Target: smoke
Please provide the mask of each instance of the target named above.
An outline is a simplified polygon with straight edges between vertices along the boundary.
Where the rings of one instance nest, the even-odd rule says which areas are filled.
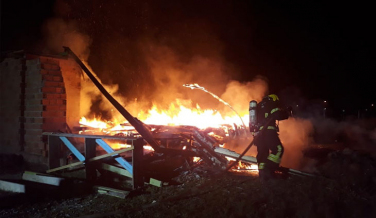
[[[291,117],[287,120],[279,121],[280,133],[280,139],[284,147],[285,151],[282,160],[281,165],[290,168],[300,169],[303,167],[305,167],[303,161],[302,163],[303,157],[303,150],[309,147],[313,142],[313,126],[310,120],[306,119],[296,118]]]
[[[179,54],[175,52],[172,48],[152,43],[148,43],[147,48],[143,48],[146,61],[150,70],[151,79],[154,85],[151,95],[147,96],[147,100],[151,101],[159,107],[167,107],[177,99],[191,99],[192,103],[197,103],[202,107],[210,107],[217,106],[217,101],[208,95],[190,90],[184,87],[183,84],[190,83],[198,83],[211,90],[217,91],[221,91],[225,88],[226,82],[228,76],[224,70],[226,66],[223,60],[218,57],[204,57],[199,55],[195,55],[186,60],[182,60]]]
[[[190,108],[198,106],[202,109],[213,109],[218,111],[224,116],[234,116],[234,112],[214,98],[210,95],[197,90],[193,90],[183,87],[183,84],[190,83],[197,83],[214,93],[230,100],[230,104],[237,105],[237,111],[244,115],[248,113],[248,104],[249,98],[261,99],[267,89],[267,84],[260,76],[251,82],[242,83],[229,80],[229,75],[236,73],[222,57],[220,51],[214,55],[209,57],[205,57],[200,55],[194,55],[190,58],[182,57],[177,51],[170,47],[161,45],[151,41],[144,40],[140,45],[148,68],[150,73],[150,85],[146,88],[153,91],[150,94],[138,99],[132,99],[123,103],[130,112],[135,114],[141,119],[145,119],[148,115],[147,111],[153,106],[161,110],[166,110],[169,114],[174,115],[179,112],[179,105]],[[236,99],[230,97],[236,95]]]
[[[376,124],[376,120],[357,120],[337,121],[330,119],[321,119],[317,118],[311,120],[315,128],[315,141],[317,144],[328,145],[336,143],[341,145],[341,147],[345,148],[349,148],[359,150],[371,151],[375,150],[376,146],[375,134]]]
[[[77,26],[76,22],[69,20],[64,20],[61,18],[56,17],[51,19],[47,20],[42,28],[44,34],[46,46],[45,48],[46,52],[52,53],[56,53],[63,52],[63,46],[70,47],[77,55],[81,60],[87,60],[89,56],[90,52],[89,46],[92,42],[91,38],[86,34],[82,33]]]
[[[238,112],[241,117],[248,114],[249,105],[249,101],[253,100],[260,101],[264,97],[268,90],[268,85],[265,79],[261,77],[257,77],[253,81],[249,82],[242,83],[238,81],[232,81],[227,84],[225,92],[220,96],[227,102]],[[225,109],[227,113],[234,113],[227,108]]]
[[[115,115],[119,116],[120,114],[116,111],[112,105],[102,94],[99,90],[88,77],[85,73],[81,81],[80,104],[80,115],[85,116],[90,118],[94,118],[108,120],[112,119]],[[120,102],[125,101],[123,97],[117,94],[119,87],[117,84],[103,84],[101,81],[89,66],[86,63],[86,65],[96,78],[112,96]]]
[[[246,54],[253,55],[245,51],[249,46],[251,31],[246,31],[240,26],[236,15],[229,9],[232,3],[220,4],[213,8],[209,2],[203,10],[196,7],[187,8],[185,3],[172,2],[163,4],[150,2],[124,1],[115,3],[108,1],[58,1],[56,9],[57,17],[47,21],[43,28],[48,51],[61,52],[63,46],[69,46],[81,59],[89,62],[107,89],[131,114],[140,118],[147,117],[147,111],[154,105],[161,109],[170,109],[172,103],[185,105],[189,107],[199,105],[203,109],[214,109],[220,111],[222,115],[234,115],[231,110],[208,94],[198,90],[190,90],[181,85],[188,83],[198,83],[227,102],[242,116],[248,114],[248,105],[250,100],[260,101],[269,88],[265,79],[257,76],[258,70],[253,70],[247,78],[255,78],[249,82],[239,82],[237,75],[245,74],[242,69],[234,66],[250,62]],[[283,166],[299,168],[303,166],[302,151],[309,146],[335,142],[342,137],[354,144],[369,143],[368,137],[375,142],[376,132],[369,133],[362,127],[353,123],[340,123],[329,119],[323,120],[318,118],[322,113],[317,113],[316,117],[294,118],[280,122],[280,136],[286,150],[282,162]],[[99,116],[111,119],[124,120],[101,95],[89,80],[83,78],[81,98],[81,115]],[[301,106],[306,102],[298,101],[301,93],[286,93],[293,99],[288,103]],[[240,152],[251,141],[247,139],[237,143]],[[229,25],[221,28],[217,23],[226,23]],[[226,38],[227,42],[234,41],[230,46],[225,43]],[[90,5],[90,10],[82,10]],[[70,2],[71,7],[63,2]],[[90,50],[95,51],[90,56]],[[230,40],[233,36],[237,40]],[[287,98],[280,96],[282,100]],[[323,111],[319,107],[318,112]]]
[[[171,103],[176,103],[177,99],[185,104],[194,106],[198,105],[203,109],[218,109],[222,114],[234,113],[209,95],[182,87],[186,83],[198,83],[219,96],[229,101],[240,114],[246,114],[249,98],[259,98],[267,87],[266,83],[259,78],[252,82],[242,84],[234,80],[235,76],[241,74],[226,58],[225,51],[225,45],[221,37],[221,31],[214,21],[218,13],[212,13],[213,19],[206,18],[208,11],[199,11],[204,17],[180,13],[186,9],[184,4],[168,4],[162,8],[167,7],[174,12],[175,19],[171,19],[171,15],[161,12],[161,4],[155,4],[151,2],[139,3],[125,1],[121,3],[93,2],[82,2],[57,0],[55,7],[55,17],[46,21],[43,27],[43,32],[45,37],[46,51],[55,53],[62,52],[62,46],[68,46],[83,60],[90,64],[108,90],[135,116],[142,116],[154,105],[161,109],[171,108]],[[111,119],[119,116],[88,80],[84,78],[82,82],[81,105],[81,115],[99,116]],[[230,6],[221,5],[217,10],[223,12],[220,17],[224,14],[229,13],[226,9]],[[92,7],[93,13],[89,13],[82,8]],[[232,99],[233,95],[243,102],[239,103]],[[94,54],[90,55],[90,49],[95,49]],[[119,16],[124,18],[119,23]],[[204,7],[212,8],[210,4]],[[232,16],[231,22],[236,22]]]

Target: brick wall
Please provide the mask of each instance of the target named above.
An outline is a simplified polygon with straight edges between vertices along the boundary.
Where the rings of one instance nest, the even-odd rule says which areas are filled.
[[[61,70],[60,72],[59,60],[55,58],[51,58],[40,56],[27,55],[26,66],[26,75],[25,126],[25,152],[38,155],[47,156],[47,149],[45,141],[42,136],[42,132],[65,132],[66,126],[66,97],[64,83]]]
[[[20,138],[21,100],[21,87],[22,77],[21,77],[24,72],[24,67],[23,59],[19,58],[7,58],[1,62],[0,67],[0,135],[0,152],[5,153],[13,153],[21,151]]]
[[[1,64],[1,88],[0,103],[1,107],[0,116],[1,127],[2,136],[0,140],[0,153],[22,153],[27,161],[32,162],[37,162],[42,165],[47,163],[48,148],[47,143],[47,138],[42,136],[42,132],[69,132],[66,126],[78,124],[80,107],[79,101],[80,85],[80,67],[72,60],[46,56],[25,54],[23,58],[17,59],[5,59]],[[71,97],[67,96],[67,92],[71,93]],[[71,100],[72,102],[68,104],[66,100]],[[60,67],[63,66],[64,70]]]
[[[80,111],[80,100],[81,86],[82,70],[78,64],[70,59],[65,60],[60,60],[59,64],[61,69],[65,87],[66,97],[67,97],[66,104],[66,122],[71,129],[75,126],[79,126],[79,120],[81,116]]]

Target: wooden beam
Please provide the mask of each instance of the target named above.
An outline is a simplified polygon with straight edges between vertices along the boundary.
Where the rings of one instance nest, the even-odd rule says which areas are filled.
[[[149,184],[159,187],[162,187],[162,181],[154,179],[155,178],[150,178]]]
[[[1,180],[0,181],[0,190],[5,191],[20,193],[25,193],[25,185],[12,182]]]
[[[102,186],[94,186],[94,190],[95,188],[99,194],[104,194],[116,197],[123,199],[125,199],[130,192],[128,191],[116,189],[111,188]]]
[[[61,166],[60,165],[60,161],[61,145],[62,143],[59,137],[50,135],[49,137],[48,135],[48,160],[49,168],[53,168]]]
[[[108,157],[112,156],[116,154],[119,154],[124,152],[133,150],[135,148],[133,147],[129,147],[131,148],[126,148],[110,153],[102,155],[89,159],[89,161],[94,161],[102,159]]]
[[[90,135],[78,134],[62,133],[44,132],[43,131],[42,135],[52,136],[65,137],[69,137],[86,138],[96,138],[94,139],[101,138],[111,139],[122,140],[129,140],[129,144],[133,143],[131,142],[133,141],[137,139],[138,138],[124,137],[116,136],[98,135]]]
[[[134,142],[134,147],[132,160],[133,172],[133,179],[132,183],[133,185],[133,189],[136,189],[144,186],[143,163],[142,165],[143,159],[143,139],[137,139],[135,143]]]
[[[130,173],[126,170],[125,169],[120,167],[114,166],[107,164],[102,163],[101,168],[118,174],[124,176],[131,178],[133,177],[131,173]]]
[[[85,138],[85,158],[89,160],[95,157],[96,155],[96,145],[95,138]],[[96,179],[97,175],[95,164],[94,165],[93,161],[88,161],[90,162],[86,163],[85,169],[86,175],[86,179],[89,180],[93,181]]]
[[[218,147],[217,146],[214,150],[216,153],[229,157],[237,159],[237,158],[241,155],[235,152],[224,148]],[[249,156],[242,156],[240,160],[244,162],[252,163],[257,164],[257,159],[255,157]]]
[[[47,170],[46,173],[49,173],[58,171],[72,167],[77,166],[84,164],[84,162],[80,162],[82,161],[78,162],[77,162],[66,165],[59,167]]]
[[[55,177],[48,175],[42,175],[34,172],[26,171],[25,171],[22,176],[22,179],[28,181],[36,182],[51,185],[56,186],[60,186],[61,181],[65,180],[64,179],[64,178]]]

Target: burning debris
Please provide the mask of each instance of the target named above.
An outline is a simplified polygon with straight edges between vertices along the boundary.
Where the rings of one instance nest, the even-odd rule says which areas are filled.
[[[43,133],[48,136],[49,146],[49,155],[50,169],[46,171],[49,173],[67,169],[73,167],[73,170],[84,166],[86,170],[86,178],[95,179],[97,170],[101,175],[108,175],[105,171],[132,178],[132,186],[136,189],[142,186],[147,180],[151,184],[161,185],[167,183],[173,182],[173,179],[185,172],[211,172],[216,173],[229,171],[236,172],[258,172],[256,157],[244,156],[253,143],[253,140],[242,154],[226,149],[226,145],[237,139],[247,143],[254,137],[249,133],[241,117],[232,106],[214,94],[197,84],[187,84],[183,86],[205,91],[233,110],[237,116],[235,116],[236,122],[232,119],[223,119],[219,112],[209,111],[201,111],[197,105],[196,118],[187,125],[183,123],[170,122],[178,119],[165,119],[165,123],[152,122],[154,118],[150,117],[143,122],[129,113],[102,85],[86,66],[69,48],[65,47],[66,52],[71,55],[100,91],[119,112],[127,122],[114,122],[97,119],[90,120],[83,117],[80,121],[80,125],[72,128],[74,132],[70,134],[62,133]],[[63,142],[71,152],[70,156],[79,160],[60,167],[58,143]],[[182,110],[181,118],[190,119],[192,111]],[[308,175],[300,172],[284,168],[282,172],[302,175]],[[74,144],[82,145],[85,151],[76,148]],[[80,138],[72,143],[67,137]],[[202,117],[210,117],[213,119],[206,119]],[[97,150],[97,145],[102,148]]]
[[[233,128],[228,125],[221,125],[218,127],[199,128],[194,126],[185,126],[151,125],[147,125],[133,116],[127,111],[109,94],[95,77],[80,60],[69,48],[65,48],[67,52],[71,54],[89,77],[102,93],[115,107],[124,117],[129,122],[125,123],[117,124],[110,122],[101,122],[95,119],[89,122],[85,117],[80,120],[81,126],[73,128],[83,134],[88,134],[117,136],[130,137],[135,139],[142,138],[149,144],[154,151],[152,156],[155,162],[155,156],[161,156],[163,160],[174,158],[178,156],[182,157],[189,166],[192,167],[193,159],[198,156],[201,160],[196,164],[203,162],[219,169],[224,170],[227,166],[229,161],[225,157],[225,155],[216,153],[214,148],[222,146],[226,143],[229,138],[239,136],[247,137],[245,125],[238,113],[226,102],[221,99],[217,96],[196,84],[192,85],[184,85],[187,87],[194,88],[198,88],[207,92],[232,109],[240,118],[243,124],[239,129],[235,123]],[[116,148],[127,147],[126,144],[117,143]],[[236,167],[241,168],[245,164]]]

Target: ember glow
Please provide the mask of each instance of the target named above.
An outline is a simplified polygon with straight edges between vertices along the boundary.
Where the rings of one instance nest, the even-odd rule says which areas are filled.
[[[129,148],[133,146],[129,144],[117,143],[107,143],[110,144],[111,148],[118,150],[118,149]],[[143,146],[144,150],[153,151],[155,150],[150,146],[148,145],[145,145]]]
[[[239,160],[237,167],[236,165],[233,169],[234,171],[241,170],[245,170],[258,171],[258,167],[257,164],[250,164],[244,163],[240,161]],[[236,159],[231,157],[226,157],[228,156],[224,157],[229,161],[236,161]]]

